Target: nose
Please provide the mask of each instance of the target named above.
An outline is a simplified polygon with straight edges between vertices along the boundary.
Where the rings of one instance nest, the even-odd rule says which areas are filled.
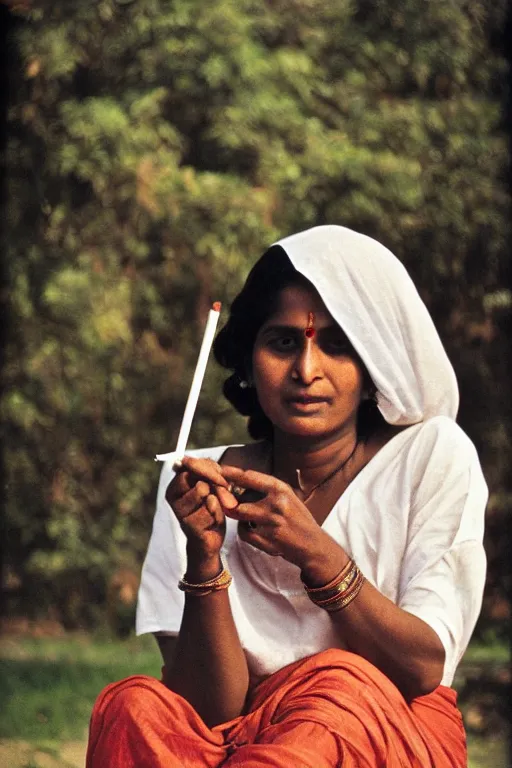
[[[292,377],[306,385],[310,384],[323,376],[322,365],[322,357],[321,352],[313,338],[305,337],[303,345],[294,362]]]

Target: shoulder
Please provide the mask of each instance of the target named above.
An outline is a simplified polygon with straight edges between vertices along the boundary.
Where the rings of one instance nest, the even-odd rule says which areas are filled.
[[[408,456],[411,486],[413,490],[413,505],[416,524],[422,521],[436,525],[435,521],[441,517],[446,525],[450,522],[457,534],[457,541],[476,538],[480,540],[483,530],[483,519],[489,494],[475,446],[463,430],[452,420],[446,417],[435,417],[417,426],[410,447]]]
[[[430,500],[456,500],[460,507],[464,505],[464,499],[480,508],[484,508],[488,497],[488,490],[475,446],[467,435],[456,422],[447,417],[439,416],[409,427],[404,430],[391,441],[394,445],[387,454],[387,465],[396,483],[402,488],[410,488],[412,507],[423,506]]]
[[[466,464],[479,463],[475,446],[469,437],[456,422],[446,416],[437,416],[409,428],[403,432],[410,434],[410,439],[407,443],[410,452],[415,453],[418,458],[422,457],[433,460],[442,460],[449,464]]]

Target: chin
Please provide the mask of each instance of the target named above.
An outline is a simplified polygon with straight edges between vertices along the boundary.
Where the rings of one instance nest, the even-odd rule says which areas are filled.
[[[299,421],[295,421],[277,424],[274,425],[278,430],[284,434],[297,437],[312,438],[316,437],[321,438],[333,431],[325,425],[319,424],[315,424],[313,419],[308,420],[302,419]]]

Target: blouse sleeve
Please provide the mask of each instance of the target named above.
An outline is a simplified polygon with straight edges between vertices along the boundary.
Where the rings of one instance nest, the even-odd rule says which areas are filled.
[[[167,488],[175,474],[172,459],[163,464],[158,488],[156,509],[151,536],[142,570],[138,598],[136,620],[136,635],[154,632],[164,631],[170,634],[178,634],[184,607],[184,595],[178,588],[178,582],[183,576],[187,568],[186,551],[186,538],[172,509],[165,498]],[[228,446],[220,446],[187,452],[188,455],[219,461]]]
[[[161,472],[157,495],[157,501],[151,537],[142,570],[138,598],[136,620],[136,635],[165,630],[171,634],[177,634],[180,627],[184,603],[184,595],[176,586],[186,569],[186,539],[172,510],[165,498],[166,489],[176,473],[172,468],[172,462],[168,461],[164,465]]]
[[[446,651],[443,681],[450,683],[456,668],[468,644],[481,608],[486,569],[486,559],[483,547],[484,517],[488,494],[474,445],[456,424],[446,419],[435,419],[424,432],[415,462],[416,485],[409,525],[407,546],[402,563],[398,603],[401,608],[419,617],[435,630]]]

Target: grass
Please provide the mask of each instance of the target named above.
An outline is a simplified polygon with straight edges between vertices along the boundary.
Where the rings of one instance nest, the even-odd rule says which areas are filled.
[[[0,688],[2,695],[0,722],[0,768],[39,768],[84,765],[72,756],[72,744],[82,748],[87,736],[88,721],[93,703],[100,690],[108,683],[137,673],[160,677],[161,659],[153,637],[131,638],[124,641],[81,635],[58,638],[39,638],[11,636],[0,637]],[[470,768],[504,768],[508,763],[506,755],[506,733],[499,730],[484,736],[469,731]],[[461,688],[466,682],[466,670],[508,667],[510,653],[506,645],[495,644],[486,646],[473,645],[466,654],[456,685]],[[6,757],[5,746],[14,747],[20,745],[20,758]],[[465,714],[473,704],[461,698],[461,706]],[[66,762],[66,748],[70,756]]]
[[[70,740],[84,737],[93,703],[100,690],[108,683],[135,674],[160,675],[161,664],[158,649],[153,638],[132,638],[124,642],[106,639],[91,639],[85,635],[61,639],[33,638],[3,638],[0,647],[0,688],[3,700],[0,721],[0,738],[16,738],[32,741],[61,739]]]

